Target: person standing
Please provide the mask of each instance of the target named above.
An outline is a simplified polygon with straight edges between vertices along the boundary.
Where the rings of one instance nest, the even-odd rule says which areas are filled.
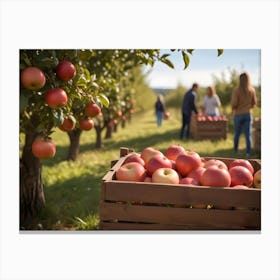
[[[157,122],[157,126],[160,127],[162,124],[163,116],[165,111],[165,107],[162,95],[158,94],[157,99],[155,103],[155,110]]]
[[[221,102],[218,95],[217,95],[215,90],[213,87],[209,86],[206,90],[206,94],[203,99],[203,113],[210,116],[218,116],[220,115],[219,108],[221,106]]]
[[[248,158],[251,154],[251,145],[252,141],[251,137],[252,123],[252,116],[251,114],[253,109],[257,103],[257,99],[255,89],[251,86],[249,74],[246,71],[239,76],[239,83],[238,87],[233,90],[231,100],[231,104],[232,110],[234,117],[234,151],[237,152],[238,148],[239,140],[242,130],[244,130],[245,137],[246,141],[246,155]]]
[[[183,100],[182,107],[182,126],[180,134],[180,138],[183,139],[185,131],[185,128],[187,125],[186,136],[188,140],[190,137],[190,125],[192,112],[195,112],[193,113],[198,114],[198,111],[196,105],[196,94],[198,93],[199,85],[196,83],[194,83],[191,89],[185,93]]]

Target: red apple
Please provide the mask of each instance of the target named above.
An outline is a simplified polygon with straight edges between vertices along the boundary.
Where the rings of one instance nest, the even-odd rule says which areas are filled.
[[[169,119],[170,115],[170,112],[166,111],[165,113],[164,111],[164,117],[165,119]]]
[[[37,137],[32,144],[32,152],[34,155],[36,157],[40,159],[45,159],[54,157],[56,152],[56,147],[54,143],[51,139],[46,139],[39,137]]]
[[[174,170],[170,168],[159,168],[153,173],[152,178],[152,182],[155,183],[160,183],[175,184],[179,184],[179,177],[178,173]]]
[[[199,182],[193,178],[188,177],[184,177],[186,178],[183,178],[179,180],[179,184],[190,185],[197,185],[195,186],[199,185]]]
[[[95,103],[94,102],[90,102],[88,103],[87,103],[84,110],[85,114],[89,117],[95,117],[99,115],[101,111],[100,107]]]
[[[59,79],[63,80],[64,81],[68,81],[72,79],[76,75],[76,71],[75,67],[70,61],[64,60],[57,65],[56,69],[56,73]]]
[[[151,183],[152,181],[152,177],[148,176],[146,176],[144,180],[144,182],[148,182]]]
[[[211,159],[206,161],[205,161],[204,165],[204,169],[205,167],[206,169],[211,166],[215,165],[219,167],[220,168],[224,168],[222,169],[228,170],[228,168],[226,164],[222,161],[217,159]]]
[[[202,185],[206,186],[221,187],[229,187],[231,183],[231,179],[230,175],[228,171],[221,167],[215,166],[217,165],[212,165],[205,170],[201,178],[201,181]]]
[[[140,164],[136,162],[131,162],[123,165],[116,171],[116,176],[117,180],[124,181],[132,181],[139,182],[143,181],[146,176],[146,171],[144,167]]]
[[[200,156],[196,152],[190,151],[186,151],[186,152],[179,154],[176,159],[176,167],[178,172],[184,177],[188,175],[191,171],[192,170],[196,168],[201,166],[201,160]]]
[[[158,154],[154,156],[147,162],[146,166],[147,172],[150,175],[152,175],[157,169],[162,168],[172,168],[172,164],[170,160],[166,157],[162,155]]]
[[[197,167],[197,168],[192,170],[188,175],[188,177],[195,179],[197,182],[201,183],[201,178],[203,174],[206,169],[207,168],[201,167]]]
[[[144,166],[145,166],[145,163],[143,159],[141,158],[139,153],[133,153],[129,155],[125,160],[123,164],[125,164],[131,162],[137,162]]]
[[[230,167],[229,171],[231,178],[231,186],[240,185],[244,185],[248,187],[249,187],[252,185],[253,181],[253,176],[251,172],[246,167],[242,166],[235,166],[231,168]]]
[[[154,155],[159,154],[163,155],[160,151],[152,147],[148,147],[144,149],[141,153],[141,157],[144,161],[146,165],[147,163]]]
[[[63,89],[59,88],[54,88],[56,89],[49,90],[49,91],[45,93],[45,100],[49,107],[54,108],[58,108],[63,107],[67,104],[68,100],[67,94],[66,93]]]
[[[26,67],[21,73],[21,82],[24,88],[28,89],[29,90],[33,90],[35,91],[40,89],[44,87],[46,80],[44,73],[39,68],[35,67]]]
[[[182,146],[178,145],[173,145],[169,146],[164,154],[168,159],[173,160],[175,161],[177,157],[180,153],[185,152],[185,150]]]
[[[253,175],[254,173],[254,169],[252,165],[248,160],[242,159],[236,159],[229,165],[229,169],[230,169],[235,166],[243,166],[247,168]]]
[[[62,124],[62,125],[59,126],[59,130],[60,129],[63,131],[67,132],[73,130],[75,127],[75,122],[71,119],[69,119],[65,118]]]
[[[83,119],[79,121],[79,126],[81,130],[85,130],[87,131],[93,128],[94,126],[94,121],[90,119]]]
[[[253,179],[254,187],[258,189],[261,189],[261,169],[260,169],[254,174]]]

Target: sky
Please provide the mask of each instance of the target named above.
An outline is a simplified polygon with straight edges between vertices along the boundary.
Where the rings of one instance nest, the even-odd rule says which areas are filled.
[[[216,49],[195,49],[190,56],[190,63],[188,68],[184,70],[184,64],[181,53],[176,51],[172,52],[168,50],[161,50],[161,53],[170,53],[169,59],[173,62],[175,69],[170,68],[164,64],[157,61],[152,69],[150,66],[144,67],[144,73],[148,73],[146,80],[151,87],[156,88],[176,88],[178,84],[180,84],[186,87],[190,87],[195,82],[199,83],[202,86],[207,86],[214,85],[213,75],[220,78],[223,72],[227,80],[229,77],[229,69],[235,69],[240,73],[244,71],[248,72],[251,78],[252,85],[256,86],[261,84],[261,49],[225,49],[222,55],[218,57]]]

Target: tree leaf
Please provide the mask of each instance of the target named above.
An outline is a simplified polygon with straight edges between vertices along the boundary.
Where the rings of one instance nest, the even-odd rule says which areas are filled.
[[[174,65],[173,64],[170,60],[166,59],[161,59],[161,62],[165,63],[166,65],[173,69],[174,69]]]
[[[169,54],[163,54],[161,57],[161,59],[165,59],[169,56],[171,55]]]
[[[193,54],[191,53],[195,50],[193,49],[187,49],[187,52],[191,54]]]
[[[222,55],[224,50],[223,49],[219,49],[217,50],[218,52],[218,56]]]
[[[103,105],[104,107],[108,108],[110,104],[109,99],[103,94],[99,94],[98,97],[100,101]]]
[[[24,95],[25,94],[20,94],[20,112],[22,112],[24,108],[28,105],[29,98]]]
[[[184,69],[186,69],[189,65],[190,60],[188,54],[187,56],[187,52],[186,54],[183,50],[182,53],[182,54],[185,65]]]
[[[153,67],[154,63],[154,60],[151,58],[149,56],[147,61],[150,66]]]
[[[59,108],[59,109],[52,110],[54,125],[54,126],[58,126],[62,125],[63,121],[64,121],[64,117],[62,109]]]

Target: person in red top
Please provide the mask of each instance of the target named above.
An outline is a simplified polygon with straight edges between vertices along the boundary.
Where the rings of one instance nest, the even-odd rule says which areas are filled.
[[[248,73],[246,71],[240,75],[239,80],[239,86],[233,90],[231,100],[231,105],[234,117],[234,151],[237,152],[238,148],[239,140],[242,130],[244,130],[245,137],[246,141],[246,155],[248,158],[251,154],[251,141],[252,116],[251,114],[253,109],[257,103],[256,93],[254,88],[250,85],[250,78]]]

